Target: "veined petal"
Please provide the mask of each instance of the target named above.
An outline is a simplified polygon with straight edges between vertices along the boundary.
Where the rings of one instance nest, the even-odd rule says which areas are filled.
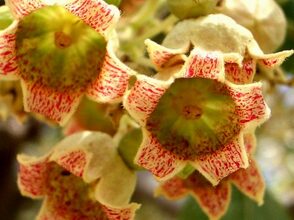
[[[103,175],[105,169],[111,164],[114,158],[116,153],[114,145],[111,137],[105,134],[98,132],[80,132],[67,137],[54,147],[54,150],[51,157],[50,156],[50,161],[54,161],[62,167],[73,174],[79,177],[82,177],[85,182],[89,183],[99,178]]]
[[[244,124],[247,128],[249,127],[253,128],[259,125],[268,119],[270,115],[270,110],[266,104],[262,94],[262,83],[251,83],[253,84],[241,85],[231,85],[228,89],[230,90],[231,96],[234,100],[236,105],[236,111],[240,118],[240,123]]]
[[[189,44],[181,48],[177,49],[173,49],[167,48],[161,45],[160,45],[149,39],[146,39],[145,42],[146,47],[149,57],[153,63],[156,67],[158,69],[165,67],[165,65],[169,63],[173,58],[178,57],[179,60],[183,60],[183,58],[181,55],[188,51]]]
[[[201,176],[198,172],[194,172],[189,178],[187,183],[190,189],[193,196],[198,202],[203,211],[208,215],[210,219],[220,219],[226,212],[228,208],[230,202],[231,192],[231,188],[228,181],[224,181],[220,182],[217,186],[213,186]]]
[[[256,60],[249,58],[243,60],[243,61],[241,69],[238,64],[233,62],[227,62],[225,65],[225,71],[226,79],[233,83],[238,84],[242,84],[251,83],[255,74],[256,70]]]
[[[198,157],[195,161],[191,162],[194,167],[214,185],[216,185],[225,177],[231,174],[239,169],[248,167],[248,159],[243,142],[243,138],[241,133],[241,135],[214,152]]]
[[[135,163],[150,171],[154,175],[160,180],[163,181],[171,178],[176,175],[179,171],[183,169],[186,164],[186,162],[177,157],[167,150],[165,150],[154,136],[153,136],[147,131],[143,128],[143,140],[135,158]]]
[[[125,207],[118,208],[114,208],[103,206],[103,209],[105,213],[109,220],[133,220],[135,217],[135,211],[141,206],[135,203],[133,203]]]
[[[136,174],[127,167],[118,154],[112,161],[112,162],[108,167],[103,170],[103,176],[97,185],[95,191],[95,196],[96,200],[106,206],[122,207],[128,204],[135,189],[136,183]]]
[[[40,82],[36,81],[37,82],[29,82],[22,81],[22,87],[24,99],[24,105],[25,111],[29,111],[41,114],[59,123],[60,125],[64,125],[69,119],[72,115],[76,109],[79,103],[82,96],[81,92],[77,91],[59,91],[47,87]]]
[[[17,74],[18,70],[16,59],[15,45],[16,35],[15,35],[17,28],[18,22],[14,21],[8,28],[0,32],[0,75],[7,77],[15,76]]]
[[[137,76],[137,80],[131,90],[127,92],[127,94],[124,98],[124,107],[127,109],[129,113],[139,124],[144,125],[146,122],[146,118],[150,115],[157,105],[161,96],[163,95],[166,90],[171,84],[173,81],[173,79],[166,81],[157,80],[143,75],[139,75],[141,76]]]
[[[203,50],[199,48],[194,48],[191,52],[189,57],[185,63],[185,65],[182,70],[182,73],[180,73],[180,76],[186,77],[188,78],[195,77],[213,79],[223,82],[225,77],[224,72],[224,60],[223,55],[219,52],[208,52]]]
[[[135,72],[121,62],[115,55],[112,48],[112,43],[108,43],[107,50],[102,67],[101,71],[97,79],[92,82],[88,88],[87,93],[89,98],[99,102],[117,102],[121,100],[128,86],[128,81],[130,76],[135,74]]]
[[[102,208],[101,204],[91,197],[91,186],[87,184],[80,178],[72,174],[55,163],[52,162],[47,164],[50,169],[47,174],[46,193],[45,201],[44,201],[40,212],[37,219],[41,220],[54,219],[79,219],[108,220]]]
[[[102,0],[74,0],[64,5],[65,8],[75,15],[81,18],[84,22],[97,31],[105,37],[108,38],[108,36],[111,32],[114,27],[114,25],[118,22],[120,15],[118,8],[113,5],[109,5]]]
[[[46,5],[42,0],[5,0],[6,5],[9,7],[11,12],[16,19],[20,19],[25,16],[38,9]]]
[[[244,132],[244,144],[248,155],[253,155],[256,149],[256,137],[254,133],[254,131],[253,131],[248,132],[247,130],[245,134]]]
[[[265,183],[261,173],[255,161],[251,160],[250,166],[246,169],[241,169],[230,175],[230,180],[235,184],[237,188],[250,198],[254,200],[259,204],[257,205],[261,205],[263,204],[263,200],[265,188]]]
[[[276,53],[270,54],[266,54],[262,56],[255,56],[259,64],[267,68],[274,68],[282,64],[287,57],[291,56],[294,52],[294,50],[286,50]]]
[[[47,155],[41,158],[37,158],[24,155],[18,155],[17,158],[19,164],[18,179],[17,183],[21,193],[23,195],[34,198],[41,197],[46,193],[46,186],[48,167],[48,163],[49,155]]]
[[[155,191],[155,195],[157,196],[159,195],[163,195],[169,199],[174,200],[181,198],[186,195],[189,191],[187,187],[186,188],[185,180],[181,178],[177,177],[175,177],[171,179],[166,181],[160,185],[160,187]]]

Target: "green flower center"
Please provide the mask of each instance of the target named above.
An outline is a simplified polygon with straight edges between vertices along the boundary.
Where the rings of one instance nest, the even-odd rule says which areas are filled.
[[[225,85],[214,80],[197,78],[188,79],[180,78],[175,81],[161,98],[157,106],[150,116],[147,121],[147,128],[152,134],[156,136],[163,147],[175,154],[186,159],[193,160],[198,156],[212,152],[222,147],[238,134],[241,129],[238,116],[236,113],[236,106]]]
[[[85,90],[87,85],[95,79],[99,74],[106,51],[106,41],[103,36],[87,25],[79,18],[60,6],[48,6],[37,10],[25,17],[19,24],[16,36],[16,48],[17,60],[20,70],[20,74],[23,79],[29,81],[34,81],[38,80],[47,86],[58,90],[73,89],[78,89]]]

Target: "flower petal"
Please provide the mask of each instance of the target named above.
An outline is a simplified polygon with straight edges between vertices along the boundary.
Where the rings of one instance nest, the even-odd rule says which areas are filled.
[[[123,208],[112,208],[104,206],[103,205],[103,209],[109,220],[133,220],[135,217],[135,212],[140,206],[140,205],[133,203]]]
[[[144,125],[148,116],[150,115],[157,105],[161,96],[162,96],[173,80],[166,81],[162,81],[151,78],[146,76],[141,75],[137,76],[137,80],[132,88],[127,94],[124,98],[124,106],[128,111],[129,113],[139,124]]]
[[[54,219],[92,219],[99,220],[101,219],[106,220],[107,218],[102,208],[101,204],[91,197],[91,187],[87,184],[80,178],[76,176],[65,170],[54,162],[49,163],[50,170],[47,173],[47,178],[46,196],[44,201],[40,212],[37,219],[41,220]]]
[[[163,181],[173,177],[181,170],[183,169],[186,164],[186,162],[182,160],[163,148],[156,138],[143,128],[143,140],[135,158],[135,163],[150,171],[154,175],[160,180]]]
[[[18,155],[17,159],[19,164],[18,179],[18,186],[22,195],[23,195],[34,198],[41,197],[45,194],[47,177],[46,176],[49,168],[48,167],[48,161],[49,155],[47,155],[41,158],[37,158],[24,155]]]
[[[16,73],[17,75],[18,69],[16,60],[15,43],[16,35],[15,35],[17,28],[18,22],[14,21],[8,28],[0,32],[0,76],[11,77],[15,77]]]
[[[108,43],[107,50],[102,67],[101,71],[97,79],[93,81],[88,88],[87,93],[88,97],[93,100],[99,102],[117,102],[121,100],[128,86],[128,81],[130,76],[135,74],[135,72],[121,62],[115,55],[112,48],[112,43]]]
[[[263,205],[263,200],[265,188],[265,183],[261,173],[258,168],[256,163],[253,159],[250,163],[250,166],[246,169],[241,169],[230,175],[230,180],[235,184],[237,188],[250,198],[256,201],[259,205]]]
[[[42,0],[6,0],[5,2],[8,7],[9,7],[11,12],[14,16],[16,19],[20,19],[34,11],[44,6],[46,6],[45,5]]]
[[[185,65],[182,71],[181,76],[189,78],[194,77],[213,79],[215,79],[222,82],[224,81],[224,60],[223,55],[219,52],[208,52],[203,50],[199,48],[194,48],[191,52],[189,57],[188,59],[185,63]]]
[[[94,29],[104,36],[108,38],[109,33],[111,32],[114,27],[114,25],[118,22],[120,15],[118,8],[113,5],[109,5],[102,0],[75,0],[68,3],[63,6],[70,11],[70,12],[79,17],[87,24]]]
[[[217,186],[213,186],[201,176],[198,172],[194,172],[189,178],[187,183],[190,189],[193,196],[198,202],[203,211],[208,215],[210,219],[220,219],[226,212],[228,208],[230,202],[231,192],[231,188],[228,181],[224,181],[220,182]]]
[[[149,57],[158,70],[159,69],[163,68],[168,65],[169,61],[174,60],[172,59],[176,58],[183,61],[183,59],[182,54],[186,53],[188,49],[189,45],[188,43],[185,47],[184,47],[177,49],[173,49],[167,48],[161,45],[160,45],[149,39],[146,39],[145,42],[146,47]]]
[[[175,177],[166,181],[162,184],[160,186],[157,190],[156,188],[155,194],[156,196],[161,195],[163,195],[169,199],[174,200],[176,200],[185,196],[189,191],[186,187],[185,180],[181,178],[177,177]]]
[[[236,139],[227,144],[221,148],[212,153],[200,156],[196,160],[191,163],[194,167],[214,185],[217,185],[223,178],[240,169],[240,168],[244,168],[248,167],[248,159],[243,142],[243,138],[241,134],[240,137],[236,137]]]
[[[113,206],[120,207],[124,206],[128,204],[135,189],[136,181],[136,176],[134,172],[130,170],[118,155],[112,160],[112,163],[103,171],[103,176],[97,185],[95,192],[95,198],[104,205],[109,206]]]
[[[244,124],[247,128],[252,127],[253,128],[261,124],[269,118],[270,114],[270,110],[266,104],[262,94],[262,83],[252,83],[254,84],[240,85],[233,85],[229,88],[231,96],[234,100],[236,105],[237,114],[239,115],[240,119],[240,123]]]
[[[248,44],[248,49],[250,56],[257,60],[259,64],[266,68],[274,68],[282,64],[287,57],[291,56],[294,52],[294,50],[287,50],[276,53],[268,54],[264,54],[260,48],[259,47],[256,41],[251,41],[249,45]]]
[[[63,139],[60,143],[55,146],[50,161],[54,161],[62,167],[71,173],[79,177],[82,177],[85,182],[89,183],[101,177],[105,170],[112,162],[116,154],[115,148],[111,137],[103,133],[97,132],[82,132],[80,133],[76,133]]]
[[[238,84],[242,84],[251,83],[255,74],[256,70],[256,62],[254,59],[248,58],[249,59],[244,59],[242,64],[242,68],[241,69],[237,63],[235,63],[229,62],[225,64],[225,71],[226,79],[233,83]]]
[[[254,133],[254,131],[249,132],[246,131],[245,135],[244,133],[244,144],[248,155],[253,155],[256,149],[256,137]]]
[[[76,109],[79,103],[82,96],[79,91],[59,91],[46,87],[40,82],[36,81],[37,82],[28,83],[22,80],[22,87],[24,99],[24,105],[25,111],[29,111],[41,114],[57,122],[61,125],[64,125],[69,119],[72,115]]]

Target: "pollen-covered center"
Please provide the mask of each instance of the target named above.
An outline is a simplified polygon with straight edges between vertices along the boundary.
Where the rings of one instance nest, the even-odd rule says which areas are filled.
[[[78,17],[72,14],[64,8],[60,6],[48,6],[37,10],[26,16],[20,21],[16,35],[16,48],[17,60],[20,71],[20,77],[26,81],[40,81],[46,86],[59,90],[70,89],[86,89],[86,86],[97,77],[101,69],[102,64],[106,51],[106,41],[103,36],[87,25]]]
[[[222,147],[240,133],[239,117],[236,113],[236,106],[225,85],[214,80],[197,78],[180,78],[175,81],[160,99],[158,105],[147,120],[147,128],[152,134],[156,136],[164,148],[181,157],[191,160],[200,155],[210,153]]]

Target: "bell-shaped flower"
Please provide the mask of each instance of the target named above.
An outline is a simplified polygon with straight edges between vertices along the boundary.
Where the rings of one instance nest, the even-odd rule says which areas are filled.
[[[134,203],[129,203],[130,198],[134,190],[136,181],[136,175],[125,164],[117,152],[117,149],[111,137],[102,133],[81,132],[67,137],[53,148],[51,152],[44,156],[40,157],[36,157],[25,155],[18,155],[19,164],[18,185],[22,194],[32,198],[44,198],[43,204],[37,218],[38,220],[53,219],[59,220],[68,219],[80,219],[115,220],[120,219],[127,220],[134,219],[135,212],[139,205]]]
[[[6,3],[15,19],[13,23],[0,33],[0,77],[12,79],[20,79],[24,96],[24,110],[41,114],[62,125],[67,121],[76,109],[83,94],[98,102],[109,103],[120,101],[127,87],[130,74],[135,74],[116,57],[114,50],[117,46],[116,35],[114,28],[120,16],[119,10],[114,5],[109,5],[102,0],[75,0],[61,1],[39,0],[7,0]]]
[[[189,49],[195,47],[201,48],[207,51],[218,51],[223,53],[225,64],[226,79],[236,84],[242,84],[252,82],[256,69],[256,65],[258,64],[267,71],[269,71],[277,67],[289,56],[293,54],[293,50],[288,50],[270,54],[264,54],[250,31],[238,24],[230,17],[220,14],[215,14],[195,19],[186,19],[176,24],[172,30],[168,33],[161,46],[149,40],[146,40],[147,50],[151,60],[156,65],[157,69],[162,71],[167,67],[173,67],[185,59],[185,53],[189,52]]]
[[[263,178],[253,158],[252,152],[255,147],[255,137],[253,133],[249,133],[244,135],[245,144],[248,154],[252,158],[250,165],[247,169],[241,169],[230,175],[216,186],[212,186],[199,172],[195,171],[185,179],[179,177],[175,177],[161,184],[155,193],[158,195],[164,195],[167,199],[175,200],[183,197],[190,193],[193,196],[203,210],[209,217],[211,219],[220,219],[225,214],[230,203],[231,195],[231,182],[242,192],[250,198],[257,202],[260,205],[262,205],[265,186]]]
[[[246,168],[248,164],[248,158],[245,150],[243,137],[246,130],[255,128],[269,118],[270,111],[265,103],[262,93],[262,83],[256,83],[241,85],[234,84],[225,79],[224,55],[220,52],[208,52],[199,48],[194,48],[185,62],[181,70],[167,80],[160,80],[141,75],[137,77],[137,81],[124,98],[124,106],[130,114],[143,128],[143,140],[135,159],[137,164],[149,170],[160,180],[166,180],[173,177],[187,165],[189,164],[200,172],[214,185],[227,176],[241,168]]]

